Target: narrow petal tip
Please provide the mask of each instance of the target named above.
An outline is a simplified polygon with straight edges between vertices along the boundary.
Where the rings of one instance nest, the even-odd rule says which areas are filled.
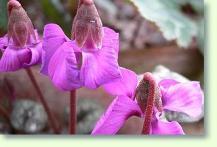
[[[9,15],[10,13],[13,8],[17,8],[21,7],[21,4],[16,0],[9,0],[8,5],[8,9]]]

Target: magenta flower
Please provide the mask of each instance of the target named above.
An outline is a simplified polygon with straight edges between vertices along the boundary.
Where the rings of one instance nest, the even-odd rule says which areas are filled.
[[[174,80],[168,79],[163,80],[157,83],[151,73],[145,73],[142,81],[141,81],[137,87],[137,77],[135,73],[129,70],[122,68],[121,70],[123,79],[119,79],[112,83],[109,83],[104,86],[105,90],[116,97],[110,105],[104,115],[100,119],[97,123],[93,131],[92,130],[92,135],[112,135],[116,134],[123,125],[126,120],[132,116],[136,116],[144,118],[144,124],[142,134],[173,135],[184,134],[182,128],[177,121],[168,122],[164,117],[165,111],[169,110],[184,113],[192,117],[196,117],[202,113],[203,93],[198,82],[192,82],[180,83]]]
[[[0,48],[3,53],[3,54],[0,60],[0,71],[4,72],[13,71],[39,63],[41,60],[41,55],[42,45],[37,32],[33,27],[31,20],[29,18],[19,2],[15,0],[10,0],[8,3],[8,13],[9,17],[8,28],[8,33],[4,37],[0,38]]]
[[[102,26],[101,21],[96,10],[94,5],[92,1],[82,0],[80,2],[77,14],[73,23],[72,36],[73,40],[71,40],[67,37],[59,26],[55,24],[49,24],[45,26],[44,31],[44,37],[42,57],[42,64],[41,73],[48,75],[56,87],[60,88],[62,90],[71,90],[79,88],[83,86],[91,89],[95,89],[101,85],[109,82],[115,79],[120,78],[120,72],[118,62],[119,40],[119,35],[111,29]]]

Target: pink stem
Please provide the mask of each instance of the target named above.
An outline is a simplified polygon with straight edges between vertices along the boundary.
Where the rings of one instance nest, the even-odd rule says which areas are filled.
[[[142,134],[146,134],[146,135],[150,134],[150,130],[152,118],[154,105],[154,97],[151,96],[148,98],[147,105],[145,112],[145,116],[143,128]]]
[[[60,129],[58,124],[57,126],[57,122],[47,103],[40,89],[34,76],[32,72],[31,68],[27,68],[26,71],[34,87],[37,92],[39,100],[43,106],[48,116],[48,120],[51,127],[53,128],[54,132],[54,133],[58,134],[60,133]]]
[[[70,92],[70,109],[69,124],[69,134],[75,134],[76,132],[76,124],[77,120],[76,109],[76,90],[74,90]]]
[[[155,98],[156,84],[151,74],[147,73],[149,74],[145,74],[144,79],[144,80],[148,82],[149,86],[148,87],[148,94],[146,106],[145,110],[144,114],[145,112],[145,116],[144,123],[142,133],[143,134],[147,135],[150,134],[151,123],[152,119],[154,106],[155,102]]]

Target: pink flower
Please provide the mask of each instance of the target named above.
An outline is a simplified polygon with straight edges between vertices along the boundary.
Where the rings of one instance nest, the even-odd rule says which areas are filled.
[[[177,121],[168,122],[163,116],[165,111],[169,110],[184,113],[192,117],[196,117],[202,113],[203,93],[198,82],[192,82],[180,83],[174,80],[168,79],[164,79],[157,83],[152,74],[150,73],[145,73],[142,81],[141,81],[137,87],[137,75],[133,72],[129,70],[123,68],[121,69],[122,75],[122,79],[119,79],[112,83],[109,83],[104,86],[105,90],[109,93],[116,96],[116,97],[110,105],[107,110],[97,123],[93,131],[92,130],[92,135],[112,135],[116,134],[123,125],[126,120],[132,116],[136,116],[144,118],[144,124],[142,132],[144,134],[171,135],[184,134],[182,128]]]
[[[2,57],[0,61],[0,71],[4,71],[5,72],[10,71],[14,71],[24,67],[26,67],[39,63],[41,60],[41,55],[42,45],[40,39],[38,38],[38,34],[36,30],[34,30],[31,20],[29,18],[19,2],[15,0],[10,0],[8,3],[8,13],[9,17],[8,28],[8,33],[4,37],[0,38],[0,48],[3,53]]]
[[[41,73],[48,75],[56,87],[62,90],[71,90],[79,88],[83,86],[89,88],[94,89],[98,87],[103,84],[107,83],[113,80],[121,77],[118,63],[119,41],[119,35],[111,29],[102,26],[98,13],[92,1],[88,0],[81,0],[79,6],[77,14],[73,23],[72,34],[72,41],[67,37],[59,26],[55,24],[49,24],[45,26],[44,31],[44,37],[42,59],[42,64]]]

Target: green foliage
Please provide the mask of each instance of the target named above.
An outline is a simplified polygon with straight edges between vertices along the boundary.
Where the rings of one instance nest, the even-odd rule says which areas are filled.
[[[45,0],[41,1],[41,3],[45,17],[46,17],[47,23],[56,23],[60,25],[67,34],[68,35],[70,35],[71,26],[69,22],[66,22],[65,18],[64,20],[64,14],[63,14],[60,12],[58,10],[53,4],[50,0]]]
[[[203,12],[203,1],[201,0],[131,0],[135,5],[138,9],[142,16],[148,20],[155,22],[162,32],[164,36],[167,40],[176,40],[178,45],[185,48],[188,47],[192,40],[192,37],[197,36],[199,31],[198,30],[198,26],[197,22],[188,17],[184,14],[181,11],[181,5],[188,3],[192,5],[194,9],[200,13]]]
[[[4,32],[7,28],[7,0],[0,0],[0,29],[4,30]]]
[[[198,23],[198,28],[201,28],[199,29],[198,30],[197,41],[200,47],[200,51],[203,53],[204,53],[205,39],[204,35],[205,37],[205,26],[204,22],[205,24],[204,19],[201,19]]]

